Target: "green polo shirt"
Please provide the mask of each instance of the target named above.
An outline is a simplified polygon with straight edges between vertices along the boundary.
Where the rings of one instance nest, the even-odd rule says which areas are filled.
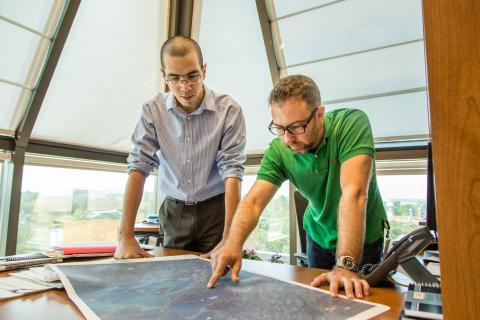
[[[341,109],[324,113],[324,137],[316,150],[303,154],[295,154],[278,138],[274,139],[265,153],[256,179],[268,181],[277,186],[289,179],[309,202],[304,215],[304,228],[313,240],[325,249],[336,249],[337,237],[337,215],[339,203],[342,193],[340,185],[340,178],[341,164],[348,159],[360,154],[367,154],[374,158],[375,151],[371,127],[367,116],[363,111],[352,109]],[[377,184],[374,164],[369,187],[366,214],[366,221],[365,244],[370,244],[383,237],[383,220],[387,220],[382,200]]]

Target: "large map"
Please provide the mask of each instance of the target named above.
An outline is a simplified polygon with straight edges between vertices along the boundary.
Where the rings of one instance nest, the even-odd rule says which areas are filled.
[[[70,297],[88,319],[244,319],[366,319],[389,309],[385,306],[358,300],[353,301],[343,298],[333,298],[325,291],[296,283],[284,281],[241,270],[240,276],[241,281],[235,285],[228,276],[221,278],[212,290],[206,287],[211,274],[210,262],[191,256],[163,258],[142,259],[142,262],[124,260],[119,263],[106,262],[85,264],[63,264],[54,266]]]

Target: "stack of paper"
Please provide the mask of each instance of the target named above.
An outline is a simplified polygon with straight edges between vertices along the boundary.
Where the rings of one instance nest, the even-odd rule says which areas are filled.
[[[8,299],[24,295],[56,288],[58,289],[63,288],[63,286],[55,272],[48,266],[33,268],[27,270],[9,274],[11,276],[0,278],[0,300]]]

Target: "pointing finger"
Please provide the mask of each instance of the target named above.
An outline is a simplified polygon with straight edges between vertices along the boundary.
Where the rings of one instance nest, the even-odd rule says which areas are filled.
[[[218,263],[212,276],[210,279],[208,284],[207,285],[208,288],[213,288],[215,285],[218,279],[222,276],[224,271],[227,264],[226,262],[220,262],[222,263]]]

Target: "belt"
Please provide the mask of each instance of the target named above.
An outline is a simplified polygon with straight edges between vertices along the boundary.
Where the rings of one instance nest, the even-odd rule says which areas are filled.
[[[193,205],[198,205],[206,203],[210,201],[219,199],[224,197],[224,195],[226,194],[223,193],[219,194],[210,198],[200,201],[186,201],[173,198],[169,196],[166,196],[166,199],[173,201],[174,201],[177,203],[183,203],[188,206]]]

